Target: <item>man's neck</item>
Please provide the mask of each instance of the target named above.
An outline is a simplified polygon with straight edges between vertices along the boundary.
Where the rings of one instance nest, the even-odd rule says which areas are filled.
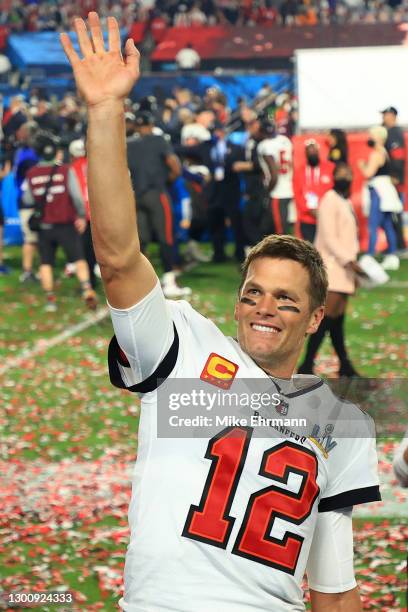
[[[294,374],[296,364],[297,360],[293,363],[274,363],[270,361],[265,363],[259,362],[254,359],[254,361],[265,373],[274,378],[278,378],[284,380],[291,380]]]

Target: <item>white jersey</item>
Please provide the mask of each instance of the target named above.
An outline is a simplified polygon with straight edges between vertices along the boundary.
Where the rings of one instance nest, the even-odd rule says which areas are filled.
[[[109,352],[110,377],[114,384],[142,393],[137,462],[134,470],[129,518],[131,537],[125,563],[125,594],[120,606],[128,612],[249,612],[259,611],[290,612],[305,610],[301,585],[307,565],[310,585],[317,589],[324,582],[321,550],[310,553],[319,514],[379,499],[374,438],[338,438],[331,422],[334,406],[338,422],[348,424],[355,417],[364,431],[372,430],[371,420],[353,405],[338,402],[327,385],[317,377],[297,377],[290,381],[282,403],[271,411],[275,417],[285,414],[295,417],[304,412],[305,402],[313,413],[310,436],[298,436],[285,426],[275,429],[274,437],[256,437],[251,426],[228,424],[218,427],[212,437],[181,437],[169,428],[167,438],[157,433],[170,414],[177,423],[178,411],[163,402],[162,388],[171,383],[181,392],[187,390],[187,382],[194,379],[210,392],[216,393],[251,379],[261,379],[276,390],[280,387],[243,351],[235,340],[227,337],[209,320],[198,313],[186,302],[165,301],[159,285],[138,304],[126,310],[111,309],[114,328],[123,351],[114,337]],[[145,371],[156,372],[139,383],[154,334],[154,319],[166,322],[165,353],[160,349],[157,363],[151,362]],[[355,587],[354,576],[345,581],[344,575],[325,592],[345,591]],[[140,325],[147,327],[139,345],[131,343]],[[155,389],[160,378],[168,380]],[[187,415],[192,406],[187,402]]]
[[[269,156],[273,157],[276,163],[278,170],[278,177],[276,185],[270,193],[271,197],[279,199],[293,198],[293,146],[289,138],[283,135],[278,135],[274,137],[262,140],[258,145],[257,150],[261,166],[267,178],[269,173],[264,157]]]

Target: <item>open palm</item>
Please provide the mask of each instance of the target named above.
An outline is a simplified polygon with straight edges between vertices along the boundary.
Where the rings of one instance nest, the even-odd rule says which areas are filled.
[[[82,19],[75,19],[75,28],[79,45],[83,58],[81,59],[74,49],[68,34],[61,34],[61,43],[73,69],[75,79],[78,90],[89,106],[98,105],[110,100],[125,99],[139,77],[139,54],[132,39],[128,39],[125,46],[125,58],[122,57],[119,27],[115,18],[108,17],[108,49],[105,48],[102,31],[98,15],[93,11],[88,17],[89,36],[87,26]]]

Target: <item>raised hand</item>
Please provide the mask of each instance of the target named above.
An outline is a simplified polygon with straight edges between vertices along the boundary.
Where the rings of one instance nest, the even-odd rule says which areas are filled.
[[[108,49],[105,48],[99,17],[94,11],[88,14],[88,30],[84,20],[77,18],[74,23],[79,45],[83,58],[81,59],[74,49],[69,36],[65,33],[61,34],[61,44],[73,70],[77,88],[89,107],[103,105],[107,102],[121,100],[127,97],[139,76],[139,62],[140,56],[132,39],[127,39],[125,47],[125,58],[122,57],[119,27],[115,18],[108,16]]]

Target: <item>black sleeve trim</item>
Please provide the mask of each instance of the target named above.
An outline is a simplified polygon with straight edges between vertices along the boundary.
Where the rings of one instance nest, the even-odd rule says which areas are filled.
[[[119,368],[118,363],[125,367],[129,367],[129,362],[125,363],[123,357],[124,354],[119,345],[115,335],[110,342],[108,352],[108,363],[110,380],[113,385],[119,388],[125,389],[131,392],[146,393],[153,391],[158,388],[159,384],[169,376],[175,365],[177,360],[179,349],[179,338],[176,327],[173,322],[174,336],[172,344],[168,352],[153,374],[143,381],[137,384],[127,387],[124,383]]]
[[[379,486],[372,486],[358,489],[344,492],[337,495],[322,499],[318,506],[318,511],[321,512],[336,510],[368,502],[381,501],[381,495],[379,490]]]

